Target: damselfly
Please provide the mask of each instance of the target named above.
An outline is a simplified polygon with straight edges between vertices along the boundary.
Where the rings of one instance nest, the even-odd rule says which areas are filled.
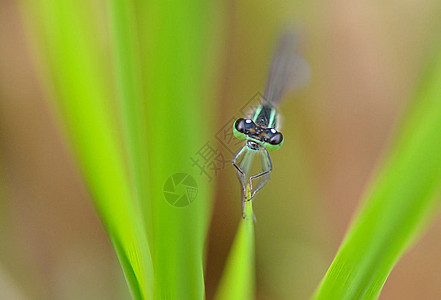
[[[242,187],[242,205],[243,217],[245,218],[244,212],[245,202],[253,199],[259,190],[269,181],[271,172],[273,168],[269,152],[280,148],[284,142],[284,138],[280,131],[280,123],[277,108],[279,103],[287,89],[305,84],[309,77],[309,65],[301,58],[293,53],[295,41],[294,36],[288,33],[282,36],[272,61],[264,95],[258,107],[252,112],[248,118],[240,118],[235,121],[233,127],[233,132],[236,138],[245,140],[245,144],[237,153],[234,157],[232,162],[237,172],[238,177]],[[252,174],[252,165],[256,155],[260,156],[261,166],[260,172]]]

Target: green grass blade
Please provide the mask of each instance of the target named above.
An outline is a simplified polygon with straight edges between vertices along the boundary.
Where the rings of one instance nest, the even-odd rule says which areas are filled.
[[[200,176],[200,170],[192,165],[191,159],[214,135],[214,99],[208,89],[213,68],[208,63],[211,39],[217,39],[211,33],[212,1],[175,1],[136,1],[136,9],[143,65],[143,73],[146,96],[146,107],[150,142],[148,146],[150,172],[149,176],[152,223],[152,252],[155,275],[154,294],[156,299],[203,299],[205,295],[203,270],[204,266],[204,245],[208,225],[209,209],[212,197],[212,185],[204,175]],[[197,198],[186,207],[176,207],[168,203],[164,197],[164,184],[174,173],[185,173],[191,175],[196,180],[198,187]]]
[[[114,63],[117,87],[119,98],[118,102],[123,126],[123,133],[125,141],[126,155],[128,159],[129,173],[133,187],[134,193],[137,200],[137,204],[143,214],[146,228],[148,232],[151,232],[151,222],[150,205],[148,187],[149,178],[147,170],[149,169],[147,158],[148,149],[147,145],[149,138],[147,131],[147,118],[146,118],[144,93],[142,84],[141,69],[141,60],[140,58],[135,9],[133,1],[112,0],[110,3],[110,24],[113,41]]]
[[[94,202],[113,243],[131,290],[133,297],[137,299],[145,299],[152,296],[151,287],[152,265],[144,227],[132,193],[124,156],[121,150],[121,141],[116,132],[118,123],[112,111],[109,99],[113,91],[107,79],[108,70],[104,67],[102,56],[103,49],[97,40],[98,33],[95,21],[97,16],[93,13],[88,1],[58,1],[40,0],[38,1],[23,1],[25,11],[30,19],[29,29],[35,36],[35,40],[43,54],[45,70],[52,83],[55,102],[60,114],[60,120],[66,129],[86,181],[91,190]]]
[[[242,219],[235,237],[226,265],[215,299],[218,300],[233,300],[248,299],[250,300],[255,298],[255,258],[254,227],[252,201],[248,201],[245,206],[245,213],[246,219]]]
[[[401,128],[400,133],[380,172],[356,217],[333,262],[315,294],[315,299],[373,299],[377,298],[391,270],[400,257],[418,236],[438,207],[439,203],[441,176],[441,57],[437,56],[415,97],[414,102]]]

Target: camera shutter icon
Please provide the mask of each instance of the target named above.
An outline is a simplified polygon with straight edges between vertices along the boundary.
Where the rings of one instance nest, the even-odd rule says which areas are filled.
[[[198,191],[197,183],[194,178],[190,175],[186,173],[176,173],[169,177],[168,177],[164,185],[163,191],[166,201],[170,204],[175,207],[185,207],[192,203],[195,199],[197,195]]]

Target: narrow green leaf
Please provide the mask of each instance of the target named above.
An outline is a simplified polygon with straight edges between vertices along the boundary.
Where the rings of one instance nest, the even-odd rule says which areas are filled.
[[[426,224],[437,210],[439,203],[441,176],[441,56],[437,56],[415,97],[414,102],[401,128],[400,133],[383,167],[358,213],[333,262],[315,294],[315,299],[373,299],[377,298],[390,272],[397,261],[419,235]]]
[[[123,126],[122,126],[125,143],[126,156],[128,160],[129,174],[130,180],[136,201],[136,205],[142,215],[146,232],[151,230],[151,221],[149,196],[148,189],[148,177],[147,146],[148,136],[146,130],[146,126],[147,122],[143,104],[144,100],[141,73],[141,65],[136,24],[136,15],[134,11],[134,5],[133,1],[112,0],[110,3],[110,19],[111,37],[113,41],[115,76],[118,93],[118,100]],[[153,295],[153,278],[154,276],[152,266],[149,266],[146,276],[147,280],[149,295]]]
[[[113,90],[107,76],[108,72],[103,59],[106,49],[100,42],[96,11],[92,9],[90,2],[69,0],[58,1],[48,0],[29,1],[23,0],[23,7],[27,17],[28,27],[42,55],[41,72],[47,74],[52,90],[48,91],[54,98],[57,110],[60,114],[60,123],[65,127],[86,181],[91,190],[94,202],[112,241],[134,298],[143,299],[151,297],[151,284],[152,265],[144,226],[132,192],[132,188],[125,164],[126,160],[121,150],[121,140],[117,134],[118,122],[112,109],[110,100]]]
[[[147,121],[145,109],[145,100],[141,73],[141,63],[137,31],[136,15],[133,1],[112,0],[110,3],[110,17],[111,37],[113,41],[115,77],[119,98],[118,102],[120,110],[123,126],[122,126],[125,143],[124,142],[129,168],[129,173],[135,196],[137,200],[137,204],[143,214],[146,228],[151,232],[151,220],[149,194],[148,189],[149,185],[148,168],[148,142]]]
[[[255,258],[254,227],[252,201],[248,201],[245,206],[245,219],[242,219],[235,237],[226,265],[215,299],[218,300],[250,300],[255,298]]]
[[[152,232],[151,244],[154,270],[154,296],[158,299],[203,299],[205,295],[203,270],[204,266],[204,245],[208,225],[209,209],[212,197],[212,184],[206,175],[194,164],[191,159],[199,160],[199,164],[204,165],[197,152],[210,142],[216,132],[213,127],[214,105],[213,96],[209,90],[212,70],[216,70],[213,61],[209,62],[211,40],[217,38],[211,34],[212,2],[208,1],[135,1],[142,57],[143,77],[146,96],[147,126],[148,130],[149,188],[151,202]],[[187,174],[197,182],[197,195],[193,202],[182,208],[167,202],[164,191],[191,194],[195,192],[179,182],[174,181],[169,185],[165,184],[176,174]],[[210,173],[209,165],[205,165],[205,172]]]

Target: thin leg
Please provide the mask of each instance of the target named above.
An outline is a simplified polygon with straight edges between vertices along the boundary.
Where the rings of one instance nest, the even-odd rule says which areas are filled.
[[[237,152],[232,161],[232,163],[237,170],[239,172],[244,176],[246,176],[244,172],[236,163],[238,159],[242,154],[245,150],[246,149],[246,145],[244,146]]]
[[[247,179],[246,171],[241,168],[242,162],[243,164],[243,158],[242,161],[238,164],[237,165],[237,161],[241,156],[247,149],[246,145],[245,147],[244,145],[237,153],[234,158],[233,157],[232,163],[236,169],[237,170],[237,174],[239,178],[243,191],[244,195],[246,195],[246,186],[247,182],[246,177]]]
[[[263,187],[270,179],[270,173],[272,170],[272,163],[268,150],[265,148],[263,148],[264,153],[262,155],[262,172],[258,174],[251,176],[250,176],[249,180],[250,188],[252,192],[250,199],[248,199],[248,201],[254,198],[258,191],[260,191]],[[256,189],[254,191],[253,189],[252,180],[263,176],[265,176],[259,183]]]
[[[255,152],[247,152],[247,147],[246,145],[241,148],[233,158],[232,163],[237,170],[237,174],[241,184],[242,188],[242,215],[245,220],[245,203],[252,200],[255,196],[270,179],[270,173],[272,170],[272,164],[271,159],[269,153],[267,149],[263,147],[259,150],[260,152],[262,163],[262,172],[252,176],[247,177],[252,163]],[[260,179],[258,178],[262,178],[258,183],[256,188],[257,189],[253,190],[253,180]],[[243,154],[244,156],[240,162],[236,163]],[[250,195],[248,198],[248,191],[250,191]],[[253,218],[255,221],[255,217],[253,213]]]
[[[237,152],[232,161],[233,166],[236,168],[239,179],[241,184],[242,190],[242,216],[245,220],[245,213],[246,193],[247,193],[246,186],[246,175],[245,173],[237,163],[236,163],[239,158],[244,152],[245,151],[247,146],[245,145]]]

